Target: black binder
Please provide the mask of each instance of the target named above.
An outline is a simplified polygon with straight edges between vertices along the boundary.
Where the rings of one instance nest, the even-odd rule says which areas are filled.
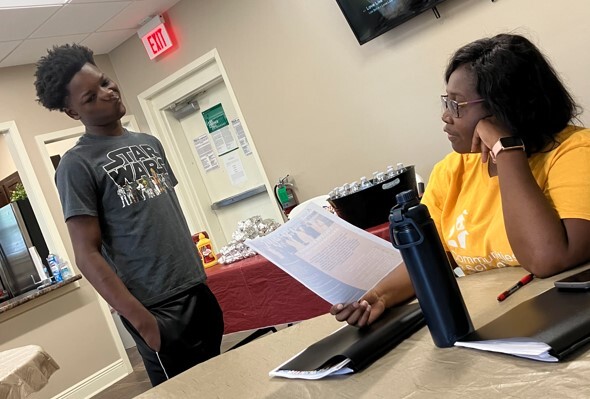
[[[461,339],[463,342],[507,339],[511,338],[526,337],[538,342],[542,342],[550,346],[549,354],[560,360],[590,341],[590,292],[584,291],[565,291],[553,288],[541,294],[518,305],[501,316]]]
[[[295,358],[279,367],[278,370],[293,371],[314,371],[328,368],[347,359],[351,360],[346,366],[356,372],[367,367],[426,324],[418,303],[414,303],[387,309],[381,317],[371,325],[361,328],[349,325],[324,338],[306,349]]]

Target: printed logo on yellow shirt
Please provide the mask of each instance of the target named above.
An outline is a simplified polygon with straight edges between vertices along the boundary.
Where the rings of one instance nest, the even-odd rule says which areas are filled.
[[[518,264],[514,254],[506,254],[496,251],[492,251],[485,256],[469,256],[464,254],[469,253],[468,246],[468,237],[470,234],[466,226],[469,226],[468,219],[469,213],[466,208],[458,215],[447,236],[447,245],[457,265],[467,274],[489,270],[495,268],[501,268],[509,266],[514,266]]]
[[[457,218],[455,223],[450,230],[447,241],[447,245],[452,248],[466,248],[466,240],[469,233],[465,227],[465,217],[468,213],[467,209],[463,211]]]

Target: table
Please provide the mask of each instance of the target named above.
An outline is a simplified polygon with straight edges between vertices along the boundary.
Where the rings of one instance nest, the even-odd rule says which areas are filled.
[[[304,320],[329,312],[330,304],[322,299],[269,261],[260,255],[226,265],[217,265],[206,269],[208,285],[217,298],[223,311],[225,327],[224,334],[247,330],[257,329]]]
[[[285,324],[309,319],[329,312],[331,305],[319,297],[265,258],[260,255],[225,265],[217,265],[206,269],[208,285],[217,298],[223,311],[225,325],[224,334]],[[388,223],[366,230],[382,238],[389,239]]]
[[[556,363],[544,363],[500,354],[483,352],[464,348],[435,348],[427,329],[423,328],[361,373],[341,377],[315,381],[289,380],[269,377],[268,372],[308,346],[342,326],[331,315],[323,315],[270,335],[198,365],[138,397],[142,399],[155,398],[159,399],[197,397],[244,398],[328,398],[336,397],[359,398],[535,398],[590,397],[590,351],[584,347],[567,361]],[[527,273],[522,268],[505,268],[467,276],[458,280],[475,327],[480,327],[522,302],[552,287],[554,281],[576,272],[581,268],[546,279],[536,279],[501,303],[496,300],[497,295],[512,285]]]
[[[17,399],[24,398],[31,394],[40,390],[46,385],[50,376],[60,368],[57,364],[40,346],[34,345],[26,346],[0,352],[0,398],[7,399]]]

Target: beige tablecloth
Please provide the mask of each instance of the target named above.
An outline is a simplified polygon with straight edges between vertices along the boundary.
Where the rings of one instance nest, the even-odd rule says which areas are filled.
[[[586,346],[560,363],[545,363],[500,354],[455,347],[443,349],[436,348],[426,327],[420,330],[362,372],[355,374],[315,381],[291,380],[268,377],[269,371],[313,343],[342,326],[331,315],[324,315],[285,329],[203,363],[141,395],[141,399],[200,398],[385,398],[421,398],[590,398],[590,350]],[[573,272],[547,279],[536,279],[499,304],[496,296],[511,286],[528,272],[520,268],[508,268],[476,274],[459,279],[459,284],[476,329],[522,302],[552,287],[553,281]]]
[[[55,361],[40,346],[34,345],[26,346],[0,352],[0,398],[7,399],[25,398],[32,393],[40,390],[47,384],[49,377],[60,368]]]

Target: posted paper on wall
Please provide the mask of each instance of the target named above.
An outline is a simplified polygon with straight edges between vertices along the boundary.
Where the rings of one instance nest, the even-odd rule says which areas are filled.
[[[235,119],[231,121],[231,122],[236,132],[237,138],[238,136],[238,141],[243,150],[246,156],[247,155],[251,155],[252,153],[249,143],[244,130],[239,119]]]
[[[223,109],[222,104],[218,104],[201,113],[204,119],[208,130],[211,135],[216,151],[219,156],[223,155],[239,147],[238,146],[229,128],[229,124],[227,118]]]
[[[206,172],[215,169],[219,167],[218,160],[214,152],[210,142],[208,136],[205,134],[194,139],[193,142],[199,158],[203,167]]]
[[[225,168],[232,185],[237,186],[242,184],[247,181],[247,177],[242,163],[237,153],[233,153],[225,156],[224,161]]]
[[[359,300],[364,293],[376,285],[381,279],[402,262],[401,254],[389,242],[350,224],[317,205],[310,203],[292,219],[268,235],[252,240],[247,240],[246,244],[254,250],[265,257],[323,299],[332,304],[353,302]]]

